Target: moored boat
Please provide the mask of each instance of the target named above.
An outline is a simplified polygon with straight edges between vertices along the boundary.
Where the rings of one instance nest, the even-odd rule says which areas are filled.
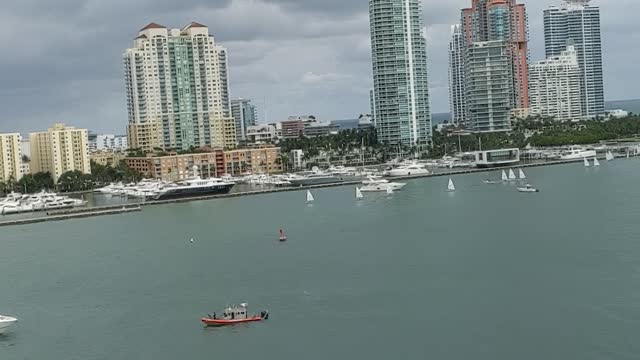
[[[218,327],[229,326],[244,323],[257,322],[266,320],[270,317],[268,311],[263,311],[258,315],[248,315],[248,308],[247,304],[241,304],[239,305],[226,308],[223,313],[222,317],[218,317],[215,313],[206,317],[201,318],[201,322],[206,326],[211,327]]]

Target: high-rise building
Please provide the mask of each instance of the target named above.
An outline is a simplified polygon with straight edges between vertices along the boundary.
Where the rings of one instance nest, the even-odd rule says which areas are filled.
[[[547,57],[559,56],[569,46],[574,46],[581,71],[581,82],[582,112],[585,117],[603,116],[605,113],[601,32],[600,25],[600,12],[599,7],[590,5],[590,0],[566,0],[562,7],[550,7],[544,11],[545,52]]]
[[[468,128],[476,132],[487,132],[508,131],[511,127],[512,93],[513,89],[512,82],[512,76],[511,55],[503,41],[474,42],[466,51],[465,64],[466,97],[468,118]]]
[[[21,135],[17,133],[11,133],[7,134],[0,134],[0,181],[7,181],[11,179],[18,182],[24,174],[22,170],[22,147],[21,149],[22,140]]]
[[[466,46],[471,47],[474,42],[503,41],[510,59],[510,64],[512,68],[512,107],[521,109],[528,108],[529,104],[528,67],[529,58],[528,45],[528,21],[524,4],[517,4],[515,0],[472,0],[472,7],[462,10],[462,27]]]
[[[422,33],[423,25],[422,0],[369,0],[374,92],[374,115],[379,141],[391,145],[405,145],[410,146],[430,144],[432,135],[427,72],[427,59],[426,40]]]
[[[465,51],[464,38],[460,25],[454,25],[451,29],[451,37],[449,45],[449,68],[448,72],[449,80],[449,99],[452,124],[467,126],[467,120],[465,86],[464,69]]]
[[[88,130],[68,127],[63,124],[56,124],[46,132],[30,133],[31,158],[31,162],[30,166],[33,173],[42,172],[50,172],[55,182],[57,182],[61,175],[69,171],[79,171],[85,174],[91,174],[88,137]]]
[[[581,89],[580,85],[581,73],[574,46],[569,46],[561,55],[551,57],[536,63],[530,67],[530,95],[531,99],[530,114],[546,117],[552,117],[559,121],[576,121],[581,119],[582,112],[581,103]]]
[[[258,122],[258,115],[256,106],[251,103],[251,100],[239,98],[241,99],[235,99],[231,101],[231,112],[235,122],[236,137],[238,141],[247,141],[247,129],[251,126],[255,126]]]
[[[230,108],[226,49],[215,43],[206,26],[196,23],[192,23],[182,29],[170,29],[152,22],[141,30],[132,48],[126,50],[123,56],[129,120],[129,137],[130,147],[151,150],[155,148],[187,150],[191,147],[209,146],[222,147],[230,143],[235,143],[235,139],[226,139],[230,135],[226,131],[233,121]]]

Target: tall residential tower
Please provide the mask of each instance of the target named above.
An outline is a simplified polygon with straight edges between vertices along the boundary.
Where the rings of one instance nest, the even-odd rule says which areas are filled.
[[[169,29],[154,22],[141,29],[134,43],[134,47],[126,50],[123,56],[129,120],[129,141],[131,147],[146,150],[156,148],[185,150],[191,147],[207,146],[220,147],[235,147],[235,128],[230,109],[226,49],[216,44],[207,27],[197,23],[192,23],[182,29]]]
[[[422,33],[423,25],[422,0],[369,0],[374,92],[374,115],[379,140],[390,145],[403,145],[410,146],[431,144],[431,119],[427,73],[427,59],[426,40]]]
[[[574,46],[581,72],[581,79],[582,115],[586,117],[593,117],[605,114],[601,32],[600,25],[600,12],[598,7],[589,5],[590,0],[565,0],[563,7],[550,7],[544,11],[545,53],[547,57],[559,56],[566,50],[567,46]]]
[[[465,82],[464,71],[465,49],[463,33],[460,25],[454,25],[451,29],[451,37],[449,45],[449,68],[448,72],[449,80],[449,100],[452,124],[467,126],[466,107]]]

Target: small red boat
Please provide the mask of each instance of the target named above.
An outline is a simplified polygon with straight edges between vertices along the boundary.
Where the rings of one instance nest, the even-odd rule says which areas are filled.
[[[285,234],[283,229],[281,227],[280,232],[280,236],[279,238],[281,242],[283,242],[287,240],[286,234]]]
[[[201,321],[205,326],[212,327],[218,327],[229,326],[244,323],[257,322],[269,319],[269,313],[266,311],[262,311],[260,315],[255,315],[249,316],[248,313],[247,304],[241,304],[241,305],[228,308],[224,310],[222,317],[218,318],[214,312],[213,316],[209,315],[201,319]]]

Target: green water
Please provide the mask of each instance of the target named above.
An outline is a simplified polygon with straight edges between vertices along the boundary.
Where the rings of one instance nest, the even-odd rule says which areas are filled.
[[[315,205],[305,206],[303,192],[297,192],[146,208],[142,213],[0,229],[0,313],[19,317],[20,322],[8,336],[0,337],[0,360],[186,359],[433,359],[444,360],[637,359],[640,353],[640,160],[621,160],[587,170],[579,164],[526,170],[532,184],[543,190],[537,194],[520,194],[510,185],[483,185],[487,173],[454,177],[458,192],[445,193],[447,178],[417,179],[392,196],[368,194],[364,201],[355,202],[352,187],[317,190]],[[239,302],[248,302],[255,312],[268,308],[272,316],[267,322],[222,329],[202,329],[198,317]],[[277,241],[279,227],[285,227],[290,241],[282,244]]]

